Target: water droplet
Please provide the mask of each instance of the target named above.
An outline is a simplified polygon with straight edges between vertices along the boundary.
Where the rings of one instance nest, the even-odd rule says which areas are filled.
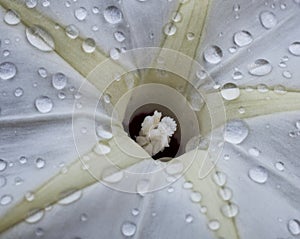
[[[110,153],[111,149],[109,145],[107,143],[101,142],[103,143],[98,143],[93,149],[94,152],[99,155],[105,155],[109,153]]]
[[[236,3],[233,5],[233,11],[238,12],[240,9],[240,5]]]
[[[211,64],[218,64],[221,60],[223,56],[223,53],[221,49],[217,46],[213,45],[205,49],[203,57],[204,57],[205,61],[206,61]]]
[[[5,160],[1,159],[0,160],[0,172],[4,171],[7,167],[7,162]]]
[[[79,35],[79,31],[77,27],[75,25],[71,24],[72,25],[68,25],[65,29],[65,32],[68,37],[72,39],[76,39]]]
[[[278,94],[282,95],[287,93],[287,91],[283,85],[277,85],[275,86],[274,87],[274,91],[277,95]]]
[[[76,9],[74,13],[75,16],[77,20],[82,21],[86,19],[87,15],[87,10],[83,7],[79,7],[81,8]]]
[[[19,159],[19,162],[22,164],[26,164],[27,162],[27,158],[25,156],[21,156]]]
[[[171,161],[167,166],[165,170],[167,174],[172,175],[180,174],[183,171],[184,167],[184,166],[181,161],[175,159]]]
[[[44,230],[41,228],[37,228],[35,231],[35,235],[38,237],[40,237],[44,236]]]
[[[273,13],[269,11],[263,11],[260,15],[260,21],[263,27],[267,29],[270,29],[274,27],[277,23],[277,19],[274,13]]]
[[[13,63],[9,62],[5,62],[0,64],[0,78],[3,80],[8,80],[12,78],[16,75],[17,71],[17,69],[15,65]]]
[[[30,216],[25,219],[26,222],[32,224],[39,222],[43,217],[44,215],[44,210],[40,210],[38,211],[34,211],[29,214]]]
[[[63,92],[59,92],[58,94],[58,98],[62,100],[66,98],[66,94]]]
[[[137,193],[142,196],[144,196],[148,191],[150,185],[150,181],[147,179],[143,179],[139,181],[136,186]]]
[[[79,200],[82,196],[82,191],[80,190],[74,192],[74,190],[70,190],[72,191],[69,191],[61,193],[61,198],[63,198],[59,200],[58,203],[59,204],[63,205],[67,205],[75,202]]]
[[[207,139],[200,135],[199,135],[191,138],[187,143],[185,148],[185,152],[188,152],[193,150],[197,148],[201,150],[206,150],[209,146],[209,141]]]
[[[267,181],[268,177],[268,173],[266,169],[264,167],[260,166],[256,166],[256,167],[250,169],[248,173],[249,178],[255,182],[260,184],[264,184]]]
[[[267,85],[263,84],[258,84],[257,87],[258,92],[263,93],[265,93],[269,91],[269,89]]]
[[[6,177],[0,175],[0,188],[4,187],[6,185],[7,181]]]
[[[54,88],[58,90],[62,90],[66,86],[67,82],[67,77],[62,73],[57,73],[52,76],[52,84]]]
[[[199,203],[201,201],[202,195],[198,192],[195,191],[191,193],[190,196],[191,201],[195,203]]]
[[[218,171],[214,174],[213,175],[213,181],[219,186],[224,186],[227,180],[227,176],[223,173],[219,171]]]
[[[0,205],[1,205],[5,206],[9,204],[13,201],[13,197],[10,195],[3,195],[0,200]]]
[[[38,74],[43,78],[46,78],[48,75],[48,73],[46,69],[42,67],[41,66],[38,70]]]
[[[295,123],[296,128],[300,129],[300,120],[296,121],[296,125]]]
[[[133,208],[131,212],[133,216],[138,216],[140,212],[138,208],[134,208],[134,210]]]
[[[226,125],[224,136],[225,141],[226,141],[233,144],[239,144],[243,142],[246,138],[248,136],[249,130],[249,129],[246,123],[242,120],[230,120]]]
[[[111,6],[107,7],[104,11],[104,17],[107,22],[112,24],[116,24],[122,21],[123,16],[122,12],[116,7],[114,6]]]
[[[220,222],[217,220],[210,220],[208,224],[209,229],[213,231],[215,231],[219,229],[220,227]]]
[[[263,59],[258,59],[253,63],[249,65],[248,66],[248,70],[251,75],[258,76],[263,76],[268,74],[272,71],[272,67],[270,63],[267,60]]]
[[[226,83],[226,85],[225,83],[221,89],[221,93],[222,97],[226,100],[233,100],[237,99],[240,95],[240,90],[235,84],[231,83]]]
[[[251,156],[258,157],[260,154],[260,150],[256,149],[258,148],[252,147],[254,148],[250,148],[248,151]]]
[[[253,40],[253,38],[250,32],[246,31],[240,31],[235,33],[233,39],[234,39],[234,43],[240,47],[243,47],[249,45]]]
[[[187,214],[185,217],[186,224],[187,223],[192,223],[194,219],[192,215],[191,214]]]
[[[126,39],[124,33],[120,31],[118,31],[114,33],[114,35],[115,39],[119,42],[122,42]]]
[[[284,168],[284,163],[282,162],[276,162],[275,165],[276,169],[280,171],[284,171],[285,167]]]
[[[182,14],[179,12],[173,12],[172,17],[172,21],[175,22],[180,22],[182,19]]]
[[[26,6],[29,8],[33,8],[37,6],[37,0],[26,0]]]
[[[80,220],[81,222],[85,222],[89,219],[88,218],[87,214],[83,213],[80,215]]]
[[[232,197],[232,193],[231,189],[227,188],[229,187],[223,187],[225,188],[220,188],[219,190],[219,194],[221,198],[225,201],[229,201]]]
[[[116,60],[118,60],[120,57],[120,50],[117,48],[112,48],[109,53],[109,54],[111,58],[111,59]]]
[[[175,27],[174,23],[169,23],[167,24],[166,24],[164,28],[164,32],[167,36],[171,36],[175,34],[177,30],[176,25]]]
[[[102,139],[111,139],[113,136],[111,128],[109,125],[101,125],[97,126],[96,130],[97,136],[101,138]]]
[[[300,56],[300,42],[293,42],[289,47],[289,49],[288,47],[290,53],[296,56]]]
[[[16,97],[21,97],[23,94],[23,89],[21,88],[16,88],[14,94]]]
[[[88,53],[92,53],[94,52],[96,48],[96,44],[94,39],[90,38],[85,39],[82,43],[82,48],[84,51],[84,52]]]
[[[117,169],[117,168],[112,166],[104,170],[102,177],[103,177],[103,181],[107,183],[116,183],[121,181],[124,177],[124,172],[121,170]]]
[[[232,77],[234,80],[239,80],[243,78],[243,76],[242,72],[241,72],[237,69],[233,72]]]
[[[25,193],[25,198],[28,202],[32,202],[35,198],[35,196],[32,192],[29,192]]]
[[[291,219],[293,220],[289,220],[287,225],[288,229],[291,234],[296,236],[299,235],[300,235],[300,221],[296,219]]]
[[[54,41],[52,37],[46,30],[39,26],[35,25],[34,26],[27,28],[26,29],[26,35],[27,39],[31,45],[42,51],[44,51],[46,52],[54,50],[55,46],[55,45]]]
[[[121,230],[123,235],[127,237],[129,237],[133,236],[136,232],[136,225],[132,222],[126,222],[122,225]]]
[[[41,158],[37,158],[35,162],[37,168],[40,169],[44,168],[46,164],[46,161],[45,160]]]
[[[53,102],[52,101],[49,97],[45,96],[42,96],[38,97],[35,101],[35,106],[37,110],[41,113],[48,113],[52,110],[53,106]]]
[[[195,38],[195,34],[192,32],[188,32],[186,36],[189,41],[193,40]]]
[[[282,76],[288,79],[292,78],[292,73],[289,71],[283,71],[282,75],[284,75]]]
[[[16,25],[20,23],[20,18],[18,14],[16,12],[12,10],[8,10],[5,15],[4,17],[4,21],[9,25]]]
[[[221,212],[222,210],[223,215],[229,218],[233,218],[234,217],[238,214],[239,210],[238,206],[236,204],[230,203],[232,204],[225,205],[221,207]]]
[[[186,182],[184,182],[183,187],[185,189],[192,189],[193,187],[193,186],[192,182],[188,181]]]

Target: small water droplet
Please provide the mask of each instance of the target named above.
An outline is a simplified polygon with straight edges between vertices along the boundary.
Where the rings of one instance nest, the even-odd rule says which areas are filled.
[[[234,217],[238,214],[239,210],[237,205],[232,203],[231,204],[225,205],[221,207],[221,211],[223,214],[225,216],[229,218],[233,218]]]
[[[202,195],[198,192],[195,191],[191,193],[190,196],[191,201],[195,203],[199,203],[201,201],[202,197]]]
[[[45,96],[42,96],[38,97],[35,101],[35,106],[37,110],[41,113],[48,113],[52,110],[53,106],[53,102],[52,101],[49,97]]]
[[[192,215],[191,214],[187,214],[185,217],[186,224],[187,223],[192,223],[194,219]]]
[[[289,71],[283,71],[282,76],[288,79],[291,79],[292,77],[292,73]]]
[[[234,3],[233,7],[233,11],[238,12],[240,9],[240,5],[238,3]]]
[[[233,144],[239,144],[243,142],[246,138],[248,136],[249,130],[248,125],[242,120],[231,120],[226,124],[224,136],[225,141],[226,141]]]
[[[111,59],[116,60],[118,60],[120,57],[120,50],[117,48],[112,48],[109,53],[109,54],[111,58]]]
[[[205,61],[211,64],[218,64],[221,60],[223,56],[223,53],[220,47],[214,45],[206,48],[203,55]]]
[[[85,222],[89,219],[88,218],[87,214],[83,213],[80,215],[80,220],[81,222]]]
[[[92,53],[94,52],[96,48],[96,44],[94,39],[90,38],[85,39],[82,43],[82,48],[84,52],[88,53]]]
[[[234,43],[240,47],[243,47],[249,45],[251,42],[252,44],[253,38],[250,32],[246,31],[238,31],[240,32],[236,32],[233,37],[234,41]]]
[[[123,224],[121,228],[122,234],[127,237],[129,237],[133,236],[136,232],[136,225],[132,222],[127,222],[123,223]]]
[[[178,23],[176,22],[180,22],[182,19],[182,14],[179,12],[173,12],[172,17],[172,21]]]
[[[46,78],[48,75],[48,73],[46,69],[42,67],[41,66],[38,70],[38,74],[43,78]]]
[[[186,189],[192,189],[193,187],[193,186],[192,182],[188,181],[186,181],[185,183],[184,181],[183,188]]]
[[[37,6],[37,0],[26,0],[26,6],[29,8],[33,8]]]
[[[61,197],[59,198],[63,198],[58,201],[58,204],[64,205],[68,205],[77,201],[82,197],[82,190],[79,190],[74,192],[74,190],[70,190],[72,191],[69,191],[61,193]]]
[[[133,208],[131,212],[133,216],[138,216],[140,212],[138,208],[134,208],[134,210]]]
[[[116,183],[121,181],[124,177],[124,171],[118,169],[112,166],[104,170],[103,173],[102,177],[104,182],[109,183]]]
[[[208,224],[209,229],[213,231],[217,231],[220,227],[220,222],[217,220],[210,220]]]
[[[251,168],[248,173],[249,178],[253,181],[260,184],[264,184],[267,181],[268,177],[268,173],[266,169],[262,166],[258,166]]]
[[[5,15],[4,17],[4,21],[9,25],[16,25],[20,23],[20,18],[18,14],[16,12],[12,10],[8,10]]]
[[[102,142],[103,143],[98,143],[93,149],[94,152],[99,155],[105,155],[109,153],[110,153],[111,149],[108,143]]]
[[[224,187],[219,189],[219,194],[221,198],[225,201],[229,201],[232,197],[232,193],[231,189],[227,187]]]
[[[79,31],[77,27],[75,25],[71,24],[72,25],[68,25],[65,29],[65,32],[68,37],[72,39],[76,39],[79,35]]]
[[[3,80],[8,80],[12,78],[16,75],[17,71],[17,69],[15,65],[16,64],[14,64],[10,62],[5,62],[0,64],[0,78]]]
[[[177,28],[174,23],[170,23],[166,24],[164,28],[164,32],[167,36],[171,36],[175,34],[177,30]]]
[[[290,233],[295,236],[300,235],[300,221],[296,219],[291,219],[293,220],[289,220],[287,226]]]
[[[7,167],[7,161],[6,161],[2,159],[0,159],[0,172],[4,171]]]
[[[40,237],[44,236],[44,232],[45,233],[43,229],[39,227],[39,229],[38,227],[35,231],[35,235],[38,237]]]
[[[225,83],[221,89],[221,94],[224,99],[230,101],[228,100],[233,100],[237,99],[240,95],[240,89],[233,83],[226,83],[226,85]]]
[[[195,38],[195,34],[192,32],[188,32],[186,36],[189,41],[193,40]]]
[[[278,94],[282,95],[287,93],[287,92],[286,88],[282,85],[278,85],[274,86],[274,91],[277,95]]]
[[[227,180],[227,176],[222,172],[218,171],[215,173],[214,173],[212,177],[214,182],[216,183],[216,185],[220,186],[224,186]]]
[[[26,28],[26,36],[29,43],[36,48],[42,51],[44,51],[46,52],[54,50],[55,46],[55,45],[54,41],[52,37],[46,30],[41,27],[37,25],[34,25],[34,26]]]
[[[14,94],[16,97],[21,97],[23,94],[23,89],[21,88],[16,88]]]
[[[35,162],[37,168],[40,169],[44,168],[46,164],[46,161],[45,160],[41,158],[37,158]]]
[[[248,65],[248,70],[251,75],[258,76],[263,76],[268,74],[272,71],[272,67],[270,63],[267,60],[263,59],[257,59],[255,62]]]
[[[58,90],[62,90],[66,86],[67,82],[67,77],[62,73],[57,73],[52,76],[52,84],[54,88]]]
[[[74,14],[77,20],[81,21],[85,20],[87,16],[87,12],[86,8],[82,7],[79,8],[74,11]]]
[[[122,12],[116,7],[114,6],[111,6],[107,7],[104,11],[104,17],[107,22],[112,24],[116,24],[122,21],[123,16]]]
[[[109,125],[103,125],[105,124],[97,126],[96,131],[98,137],[102,139],[111,139],[113,136],[111,128]]]
[[[114,33],[114,35],[115,39],[119,42],[122,42],[126,39],[124,33],[120,31],[118,31]]]
[[[251,156],[258,157],[260,154],[260,150],[256,149],[258,148],[253,147],[248,150],[248,151]]]
[[[7,181],[6,177],[0,175],[0,188],[4,187],[6,185]]]
[[[267,85],[263,84],[258,84],[257,87],[258,92],[263,93],[265,93],[269,91],[269,89]]]
[[[276,169],[280,171],[284,171],[285,167],[284,168],[284,163],[282,162],[276,162],[275,165]]]
[[[243,76],[242,72],[241,72],[237,69],[233,72],[232,77],[234,80],[239,80],[243,78]]]
[[[28,202],[32,202],[35,198],[35,197],[34,193],[30,192],[26,192],[28,193],[25,193],[25,198]]]
[[[300,42],[293,42],[289,47],[289,49],[288,47],[290,53],[296,56],[300,56]]]
[[[270,29],[274,27],[277,23],[277,19],[275,15],[275,14],[269,11],[263,11],[262,13],[261,11],[260,17],[260,21],[263,27],[267,29]]]
[[[1,205],[5,206],[9,204],[13,201],[13,197],[11,195],[5,194],[7,195],[3,195],[0,200],[0,205]]]
[[[38,211],[34,211],[28,215],[30,216],[26,218],[25,221],[28,223],[33,224],[38,222],[43,218],[44,214],[44,210],[40,210]]]

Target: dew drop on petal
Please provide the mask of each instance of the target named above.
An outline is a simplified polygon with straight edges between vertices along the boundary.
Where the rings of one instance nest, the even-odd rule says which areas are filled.
[[[201,201],[202,196],[199,192],[193,191],[195,192],[191,192],[190,197],[191,201],[195,203],[197,203]]]
[[[37,0],[26,0],[26,4],[27,8],[33,8],[37,6]]]
[[[212,46],[208,46],[210,47],[206,48],[203,54],[204,60],[209,63],[212,64],[217,64],[222,60],[223,54],[223,53],[220,47],[214,45]]]
[[[110,126],[106,125],[100,125],[96,127],[96,133],[99,138],[104,139],[111,139],[113,136],[112,130],[111,130]]]
[[[101,142],[103,143],[98,143],[93,149],[94,152],[99,155],[105,155],[109,153],[110,153],[111,149],[109,145],[107,143]]]
[[[81,21],[85,20],[87,16],[87,12],[86,8],[82,7],[79,8],[74,11],[74,14],[77,20]]]
[[[0,188],[4,187],[6,185],[7,181],[6,177],[0,175]]]
[[[121,181],[124,177],[124,171],[118,169],[112,166],[112,167],[105,169],[103,173],[103,181],[107,183],[116,183]]]
[[[34,26],[26,28],[26,36],[29,43],[36,48],[42,51],[48,52],[54,50],[55,46],[54,40],[53,39],[51,35],[45,30],[42,27],[35,25]]]
[[[221,211],[223,214],[225,216],[229,218],[233,218],[234,217],[238,214],[239,210],[237,205],[232,203],[231,204],[225,205],[221,207]]]
[[[82,197],[82,190],[77,190],[79,191],[73,191],[65,193],[62,193],[61,199],[58,201],[58,204],[64,205],[68,205],[77,201]]]
[[[19,88],[16,88],[14,93],[15,97],[21,97],[22,96],[24,92],[22,88],[18,87]]]
[[[37,168],[40,169],[44,168],[46,164],[46,161],[45,160],[41,158],[37,158],[35,162]]]
[[[57,73],[52,76],[52,84],[54,88],[58,90],[62,90],[66,86],[67,82],[67,77],[62,73]]]
[[[250,32],[246,31],[238,31],[240,32],[236,32],[233,37],[234,43],[240,47],[243,47],[249,45],[253,40],[253,38]]]
[[[217,231],[220,227],[220,222],[217,220],[210,220],[208,224],[209,229],[213,231]]]
[[[267,60],[263,59],[257,59],[255,62],[248,65],[248,71],[251,75],[258,76],[264,76],[268,74],[272,71],[272,65]]]
[[[248,151],[251,156],[258,157],[260,154],[261,153],[260,150],[254,147],[253,147],[248,150]]]
[[[257,166],[252,168],[248,171],[248,175],[251,180],[255,182],[260,184],[264,184],[267,181],[268,177],[268,173],[266,169],[264,167],[260,166]]]
[[[0,64],[0,78],[3,80],[8,80],[12,78],[16,75],[17,71],[17,69],[15,65],[16,64],[14,64],[10,62],[5,62]]]
[[[224,99],[230,101],[230,100],[234,100],[238,98],[240,95],[240,89],[233,83],[226,83],[226,85],[225,83],[221,89],[221,94]]]
[[[44,210],[40,210],[36,212],[30,214],[30,216],[25,219],[26,222],[32,224],[39,222],[43,217],[44,215]]]
[[[94,39],[90,38],[85,39],[82,43],[82,48],[84,52],[88,53],[92,53],[94,52],[96,48],[96,44]]]
[[[13,200],[13,197],[11,195],[5,194],[7,195],[3,195],[0,199],[0,205],[4,205],[3,206],[10,204]]]
[[[232,193],[231,189],[230,189],[226,187],[223,187],[219,189],[219,196],[225,201],[227,201],[231,199],[232,197]]]
[[[79,31],[77,27],[75,25],[71,24],[72,25],[68,25],[65,29],[65,32],[68,37],[72,39],[76,39],[79,35]]]
[[[194,219],[192,215],[191,214],[187,214],[185,217],[186,224],[187,223],[192,223]]]
[[[284,171],[285,167],[284,168],[284,163],[282,162],[277,162],[276,161],[275,166],[278,171]]]
[[[289,49],[288,47],[290,53],[296,56],[300,56],[300,42],[293,42],[289,47]]]
[[[216,185],[220,186],[224,186],[227,180],[227,178],[226,174],[225,174],[222,172],[218,171],[216,172],[212,175],[213,181],[214,181]]]
[[[263,11],[262,13],[261,11],[259,18],[261,23],[264,28],[269,29],[273,28],[277,23],[277,19],[274,13],[273,13],[269,11]]]
[[[165,35],[170,36],[174,35],[176,33],[177,29],[177,27],[173,24],[175,23],[169,23],[165,25],[164,30]]]
[[[243,142],[246,139],[247,135],[248,137],[249,129],[247,125],[243,120],[238,120],[232,120],[227,123],[225,128],[224,139],[226,141],[233,144],[239,144]]]
[[[116,24],[122,21],[123,16],[122,12],[116,7],[114,6],[111,6],[107,7],[104,11],[104,17],[107,22],[112,24]]]
[[[138,208],[135,208],[131,210],[131,214],[134,216],[138,216],[140,212]]]
[[[20,18],[18,14],[12,10],[8,10],[5,15],[4,17],[4,21],[9,25],[18,25],[16,24],[20,23]]]
[[[52,110],[53,106],[53,102],[52,101],[49,97],[45,96],[42,96],[38,97],[35,101],[35,106],[37,110],[41,113],[48,113]]]
[[[7,165],[8,165],[6,161],[2,159],[0,159],[0,172],[4,171],[7,167]]]
[[[119,42],[122,42],[126,39],[124,33],[120,31],[118,31],[114,33],[114,35],[115,39]]]
[[[132,222],[127,222],[123,223],[123,224],[121,228],[121,231],[124,236],[129,237],[133,236],[136,232],[136,225]]]
[[[287,226],[290,233],[295,236],[300,235],[300,221],[296,219],[291,219],[293,220],[289,220]]]

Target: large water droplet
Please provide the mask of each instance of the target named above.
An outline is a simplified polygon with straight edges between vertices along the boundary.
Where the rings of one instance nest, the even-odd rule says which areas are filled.
[[[260,15],[260,21],[263,27],[267,29],[270,29],[274,27],[277,23],[277,19],[274,13],[273,13],[269,11],[263,11]]]
[[[67,82],[67,77],[62,73],[57,73],[52,76],[52,84],[54,88],[58,90],[62,90],[66,86]]]
[[[272,71],[272,67],[270,63],[267,60],[263,59],[257,59],[255,62],[248,65],[248,70],[251,75],[258,76],[263,76],[268,74]]]
[[[68,25],[65,29],[65,32],[68,37],[72,39],[76,39],[79,35],[79,31],[77,27],[75,25],[71,24],[72,25]]]
[[[82,194],[82,191],[80,190],[76,191],[63,192],[61,197],[62,199],[58,201],[58,204],[65,205],[67,205],[73,203],[77,201],[81,198]]]
[[[226,125],[224,136],[225,141],[226,141],[233,144],[239,144],[243,142],[246,138],[248,136],[249,130],[248,126],[247,125],[243,120],[240,120],[236,119],[238,120],[233,120],[229,121]]]
[[[42,51],[44,51],[46,52],[54,50],[55,46],[54,40],[53,39],[51,35],[44,29],[39,26],[35,25],[34,26],[27,28],[26,29],[26,35],[27,39],[31,45]]]
[[[0,160],[0,172],[4,171],[7,167],[7,162],[5,160],[1,159]]]
[[[136,225],[132,222],[125,222],[122,226],[121,230],[123,235],[127,237],[129,237],[133,236],[136,232]]]
[[[17,70],[16,66],[13,63],[9,62],[5,62],[0,64],[0,78],[3,80],[7,80],[12,78],[16,75],[17,71]]]
[[[223,53],[221,49],[217,46],[213,45],[205,49],[203,57],[204,57],[205,61],[206,61],[211,64],[218,64],[221,60],[223,56]]]
[[[44,215],[44,210],[38,210],[40,211],[36,211],[29,214],[31,215],[25,219],[26,222],[32,224],[36,223],[42,219]]]
[[[288,229],[291,234],[296,236],[299,235],[300,235],[300,221],[296,219],[292,219],[291,221],[290,219],[287,225]]]
[[[88,53],[92,53],[94,52],[96,48],[96,44],[95,40],[91,38],[89,38],[85,39],[82,43],[82,48],[84,51],[84,52]]]
[[[241,46],[239,47],[243,47],[249,45],[253,40],[251,33],[247,31],[240,31],[235,33],[233,38],[236,45]]]
[[[5,15],[4,17],[4,21],[9,25],[18,25],[16,24],[20,23],[20,18],[18,14],[14,11],[12,10],[8,10]]]
[[[77,9],[76,9],[74,13],[75,16],[77,20],[81,21],[85,20],[87,16],[87,12],[86,8],[82,7],[81,7]]]
[[[235,84],[231,83],[228,83],[224,84],[221,90],[221,94],[224,99],[227,100],[233,100],[237,99],[240,95],[240,90]]]
[[[296,56],[300,56],[300,42],[293,42],[289,47],[289,49],[288,47],[290,53]]]
[[[123,16],[122,12],[116,7],[114,6],[111,6],[107,7],[104,11],[104,17],[107,22],[112,24],[116,24],[122,21]]]
[[[222,210],[223,215],[229,218],[235,217],[238,214],[239,210],[237,205],[232,203],[231,204],[225,205],[221,207],[221,212]]]
[[[265,183],[266,182],[268,178],[268,174],[267,170],[264,167],[260,166],[256,166],[258,167],[251,168],[248,173],[249,178],[255,182],[261,184]]]
[[[52,110],[53,106],[53,102],[52,101],[49,97],[45,96],[42,96],[38,97],[35,101],[35,106],[37,110],[41,113],[48,113]]]
[[[3,206],[10,204],[13,200],[13,197],[10,195],[3,195],[0,200],[0,205],[4,205]]]

